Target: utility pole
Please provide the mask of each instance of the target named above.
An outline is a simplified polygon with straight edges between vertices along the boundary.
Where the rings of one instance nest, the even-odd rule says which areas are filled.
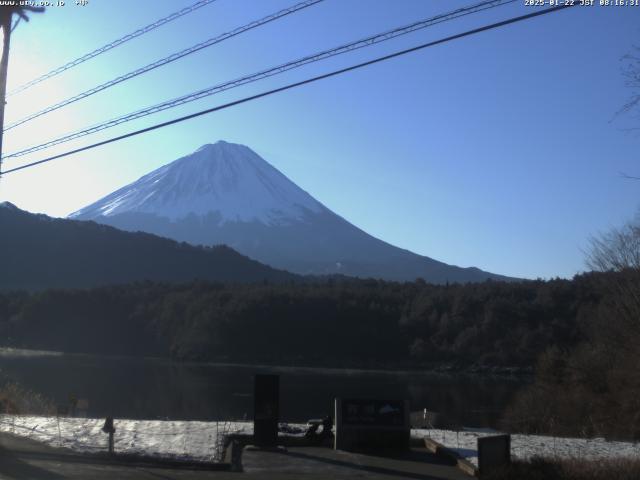
[[[2,175],[3,132],[4,128],[4,116],[6,101],[7,77],[11,34],[13,10],[5,7],[4,9],[0,10],[0,28],[2,29],[3,37],[3,45],[2,56],[0,60],[0,178]]]
[[[27,6],[0,6],[0,25],[3,35],[3,46],[2,55],[0,59],[0,178],[2,174],[3,133],[4,129],[4,117],[6,102],[7,78],[11,33],[13,26],[12,25],[13,15],[16,14],[19,16],[18,22],[22,20],[28,21],[27,12],[34,13],[39,13],[44,12],[45,7]]]

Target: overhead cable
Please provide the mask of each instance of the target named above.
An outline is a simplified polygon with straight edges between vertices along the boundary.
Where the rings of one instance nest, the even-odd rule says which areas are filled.
[[[71,141],[121,124],[188,103],[234,88],[273,76],[312,63],[379,43],[422,29],[463,16],[515,2],[517,0],[490,0],[462,8],[388,31],[346,44],[303,57],[299,59],[213,86],[142,109],[127,114],[59,137],[38,145],[8,154],[3,159],[15,158]]]
[[[567,3],[563,5],[534,11],[534,12],[477,28],[383,56],[364,62],[283,86],[198,112],[114,137],[92,144],[52,156],[7,170],[4,174],[11,173],[29,168],[61,158],[125,139],[198,117],[285,91],[335,76],[411,53],[430,47],[479,33],[519,22],[543,15],[570,8],[576,5]]]
[[[324,0],[306,0],[302,2],[237,28],[229,32],[219,35],[163,58],[104,83],[32,114],[10,124],[4,128],[5,132],[34,119],[91,96],[97,93],[150,71],[173,62],[186,56],[221,42],[268,23],[276,20],[323,1]]]
[[[50,71],[16,88],[8,93],[7,97],[16,94],[44,81],[58,75],[63,72],[127,42],[192,12],[217,0],[200,0],[192,5],[175,12],[135,31],[117,39],[103,46]]]

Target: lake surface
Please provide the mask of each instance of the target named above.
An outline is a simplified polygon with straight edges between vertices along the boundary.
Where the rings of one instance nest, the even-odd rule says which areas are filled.
[[[346,370],[180,363],[163,360],[74,355],[15,354],[0,351],[0,371],[7,377],[54,400],[59,405],[67,404],[70,396],[87,399],[89,403],[88,416],[101,417],[111,414],[118,418],[194,420],[225,420],[252,419],[253,405],[253,375],[260,373],[276,373],[280,375],[281,420],[291,422],[301,422],[331,414],[334,397],[376,397],[384,399],[410,399],[412,410],[426,409],[441,413],[454,422],[464,426],[495,427],[502,413],[515,394],[526,383],[517,378],[480,375]]]

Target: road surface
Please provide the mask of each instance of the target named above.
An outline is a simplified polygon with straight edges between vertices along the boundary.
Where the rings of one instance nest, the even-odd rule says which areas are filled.
[[[107,459],[80,455],[68,450],[52,448],[30,440],[2,433],[0,437],[0,480],[95,480],[128,480],[132,479],[151,480],[203,480],[207,479],[228,480],[259,480],[286,479],[317,480],[329,478],[339,480],[362,478],[380,480],[466,480],[471,479],[448,462],[422,449],[415,449],[400,458],[395,459],[343,452],[321,447],[293,447],[279,451],[265,451],[246,447],[242,456],[243,472],[200,470],[193,470],[171,466],[148,466],[113,462]]]

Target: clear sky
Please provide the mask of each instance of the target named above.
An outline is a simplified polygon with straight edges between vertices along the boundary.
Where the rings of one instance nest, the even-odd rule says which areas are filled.
[[[621,73],[621,57],[640,44],[640,7],[578,7],[439,46],[357,71],[4,177],[0,183],[0,197],[30,211],[62,217],[158,167],[218,139],[248,145],[310,194],[358,227],[390,243],[445,262],[520,277],[569,277],[584,269],[584,254],[589,236],[621,224],[636,213],[640,183],[621,178],[620,172],[640,175],[640,138],[623,131],[640,119],[614,115],[630,95]],[[449,0],[326,0],[320,4],[200,52],[5,133],[5,154],[140,108],[305,55],[472,3]],[[212,4],[115,49],[34,88],[8,99],[7,123],[178,50],[293,4],[296,0],[218,0]],[[15,28],[9,70],[10,89],[196,0],[89,0],[87,6],[75,6],[75,0],[66,0],[66,7],[54,7]],[[90,137],[6,163],[6,168],[99,140],[323,72],[532,10],[521,2],[442,24],[389,42],[306,67],[114,128]]]

